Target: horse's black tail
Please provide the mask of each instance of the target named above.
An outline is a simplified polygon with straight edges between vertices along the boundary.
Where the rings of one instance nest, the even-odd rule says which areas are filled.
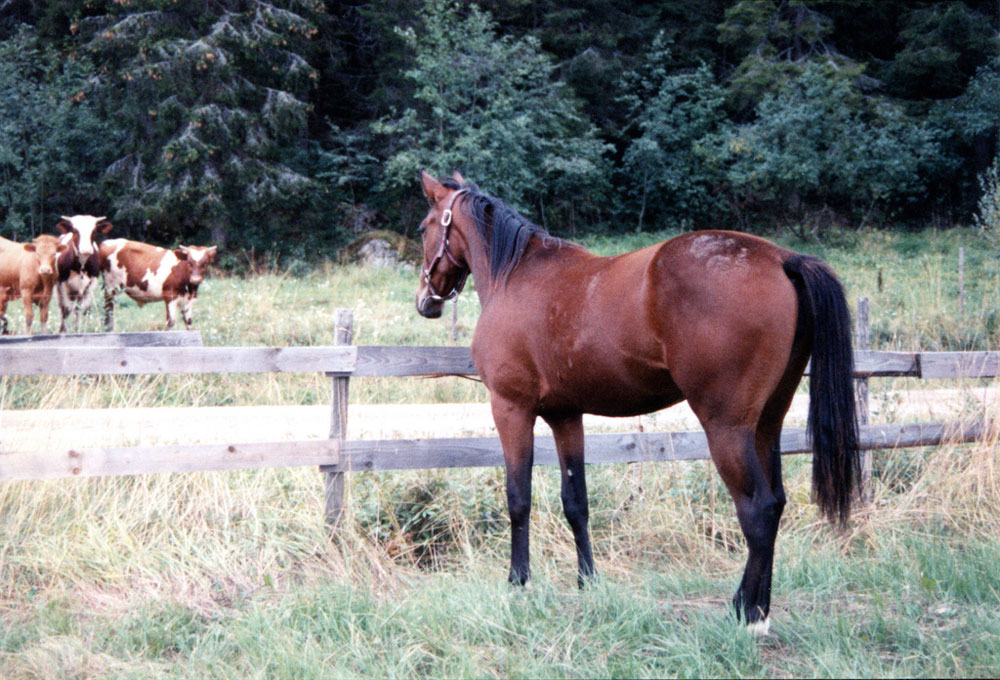
[[[784,269],[798,291],[800,331],[812,346],[808,424],[813,450],[813,496],[821,511],[831,522],[844,524],[849,517],[852,501],[861,484],[853,373],[852,333],[850,315],[842,286],[831,268],[819,258],[795,254],[784,263]]]

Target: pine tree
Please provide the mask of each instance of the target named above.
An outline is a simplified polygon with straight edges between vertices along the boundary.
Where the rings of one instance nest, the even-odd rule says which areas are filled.
[[[142,235],[166,241],[192,236],[207,227],[213,241],[222,245],[232,236],[244,245],[270,246],[273,231],[294,222],[322,187],[291,164],[301,152],[309,106],[306,96],[319,76],[306,57],[317,30],[310,18],[323,10],[323,2],[308,0],[194,3],[178,3],[165,0],[119,0],[116,9],[100,16],[81,19],[78,27],[85,47],[100,68],[95,87],[115,122],[128,133],[120,154],[108,170],[108,179],[120,185],[113,208],[118,219],[137,224],[153,223]]]
[[[111,150],[119,139],[117,132],[98,117],[84,91],[89,67],[78,60],[62,58],[43,42],[32,27],[22,25],[15,34],[0,43],[0,156],[0,219],[5,237],[21,240],[52,231],[59,214],[99,211],[100,174],[111,157]]]

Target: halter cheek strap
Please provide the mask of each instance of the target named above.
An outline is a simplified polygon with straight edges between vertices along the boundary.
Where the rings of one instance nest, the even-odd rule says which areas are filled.
[[[460,262],[451,251],[449,238],[453,217],[453,207],[459,196],[465,194],[469,190],[462,188],[453,194],[447,208],[443,211],[440,222],[444,229],[441,242],[436,253],[429,266],[423,269],[423,276],[430,294],[429,296],[432,300],[445,301],[456,298],[463,289],[469,273],[468,267]],[[431,276],[435,268],[441,259],[445,257],[455,266],[464,270],[459,280],[448,295],[441,295],[436,289],[431,281]]]

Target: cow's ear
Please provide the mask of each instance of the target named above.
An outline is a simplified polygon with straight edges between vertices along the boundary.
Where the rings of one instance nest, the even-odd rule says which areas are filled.
[[[179,260],[188,260],[188,254],[186,248],[182,246],[173,250],[174,253]]]
[[[433,203],[437,203],[443,200],[447,195],[449,191],[444,185],[439,182],[432,176],[424,170],[421,170],[420,177],[424,195]]]
[[[211,263],[215,261],[215,259],[217,252],[217,246],[211,246],[205,250],[206,263]]]
[[[72,223],[66,218],[62,217],[56,226],[58,227],[63,234],[68,233],[72,231],[73,227]]]
[[[23,247],[25,251],[30,252],[35,252],[36,248],[34,244],[28,243],[30,244],[24,244]]]
[[[60,243],[57,247],[57,249],[56,249],[58,253],[63,253],[69,250],[69,245],[66,243]]]
[[[106,217],[102,217],[97,219],[95,227],[98,233],[105,234],[109,233],[113,227],[112,223],[105,218]]]

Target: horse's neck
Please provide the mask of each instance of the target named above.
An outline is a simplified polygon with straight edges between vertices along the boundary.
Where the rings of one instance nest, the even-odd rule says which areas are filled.
[[[474,279],[481,306],[485,308],[491,298],[499,288],[507,286],[511,281],[523,276],[535,276],[539,267],[550,268],[568,267],[583,261],[599,257],[577,244],[543,234],[536,234],[531,238],[518,262],[510,272],[506,281],[494,281],[490,270],[488,253],[482,248],[477,256],[471,259],[471,273]]]

